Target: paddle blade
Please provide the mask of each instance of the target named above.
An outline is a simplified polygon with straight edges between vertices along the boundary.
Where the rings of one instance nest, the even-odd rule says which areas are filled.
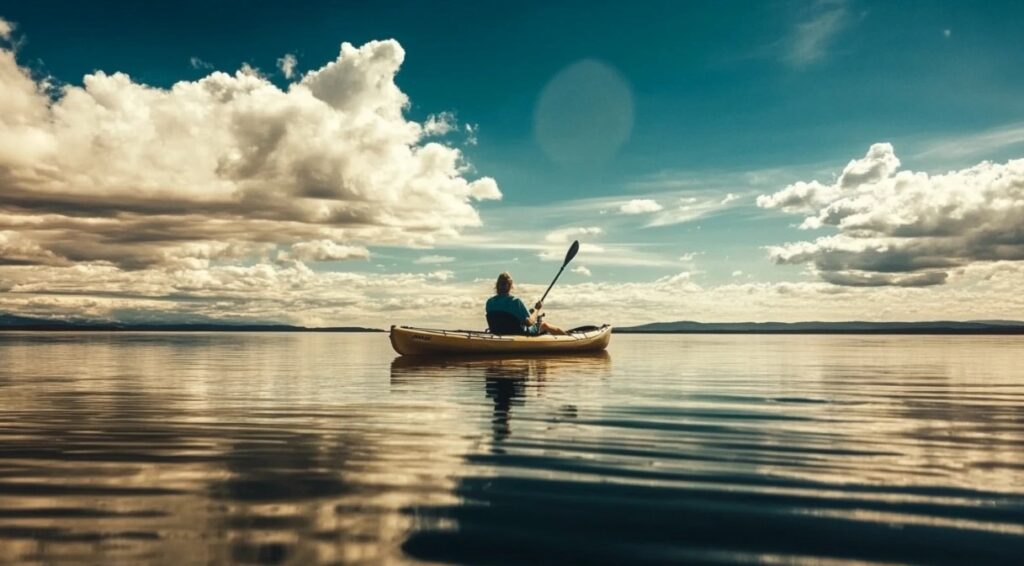
[[[580,246],[578,240],[574,240],[566,255],[563,265],[563,267],[569,263],[577,254]]]

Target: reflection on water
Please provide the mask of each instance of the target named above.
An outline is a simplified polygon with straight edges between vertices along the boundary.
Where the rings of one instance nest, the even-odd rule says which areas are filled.
[[[395,358],[384,335],[0,333],[0,562],[176,563],[219,562],[294,564],[391,560],[445,562],[638,562],[850,559],[857,562],[1012,563],[1024,554],[1024,341],[1020,337],[615,336],[611,352],[590,356],[437,360]]]
[[[396,385],[409,384],[429,387],[431,381],[459,378],[473,379],[483,376],[486,397],[493,402],[493,415],[492,419],[495,447],[511,433],[510,421],[513,407],[522,406],[528,387],[535,388],[538,396],[546,380],[569,374],[586,375],[589,380],[599,380],[607,377],[610,366],[610,355],[605,351],[557,356],[534,356],[515,358],[464,357],[458,358],[398,357],[391,364],[391,382]],[[562,417],[572,418],[576,417],[576,406],[566,405],[559,409]]]

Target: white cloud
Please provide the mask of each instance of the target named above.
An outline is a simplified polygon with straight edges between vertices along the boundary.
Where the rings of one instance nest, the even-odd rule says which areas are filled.
[[[339,57],[281,90],[247,65],[233,75],[216,71],[196,81],[181,81],[166,90],[137,83],[123,73],[85,75],[82,86],[65,86],[53,100],[25,69],[18,66],[13,51],[0,48],[0,173],[5,197],[0,201],[0,231],[16,234],[22,260],[47,264],[110,263],[129,270],[186,260],[196,247],[238,250],[309,243],[309,249],[322,249],[324,240],[351,250],[371,245],[430,245],[439,237],[452,237],[482,223],[473,203],[502,197],[493,178],[466,179],[468,168],[458,148],[424,141],[424,126],[403,117],[410,101],[393,80],[405,56],[397,41],[373,41],[359,48],[343,43]]]
[[[390,324],[413,324],[452,328],[483,328],[482,305],[493,292],[493,277],[458,282],[450,272],[408,273],[315,272],[302,263],[221,265],[202,260],[190,264],[154,266],[130,272],[108,264],[79,264],[68,268],[43,265],[0,266],[0,311],[35,316],[79,316],[122,319],[142,316],[151,319],[203,317],[288,322],[313,325],[365,325],[385,328]],[[629,282],[590,281],[560,281],[546,301],[552,323],[571,326],[607,322],[620,326],[661,320],[745,321],[850,320],[930,320],[939,312],[947,319],[1024,319],[1024,263],[998,262],[955,269],[946,285],[927,289],[896,287],[841,287],[822,282],[776,283],[739,282],[715,286],[700,285],[689,272]],[[520,296],[540,297],[549,281],[516,281]]]
[[[437,244],[447,249],[469,249],[477,252],[481,250],[507,250],[511,253],[529,252],[546,261],[562,261],[572,239],[578,235],[575,228],[568,235],[560,230],[538,239],[539,226],[523,226],[523,218],[534,219],[551,213],[560,205],[554,204],[550,206],[526,207],[504,206],[499,210],[489,211],[487,231],[475,230],[455,238],[445,240]],[[595,232],[596,227],[586,227],[590,233],[579,238],[581,242],[581,257],[588,266],[634,266],[668,268],[678,267],[675,250],[655,246],[620,243],[590,243],[603,236],[604,231]],[[566,218],[582,216],[577,211],[568,211]],[[560,218],[563,214],[559,209],[547,218]],[[513,229],[502,229],[509,225],[517,227]]]
[[[366,248],[361,246],[340,245],[330,240],[317,240],[297,243],[291,246],[291,252],[282,252],[278,254],[278,260],[283,261],[293,260],[309,262],[336,261],[354,259],[369,259],[370,253]]]
[[[719,203],[723,205],[726,205],[737,200],[739,200],[739,196],[733,193],[728,193]]]
[[[977,133],[965,135],[958,135],[936,141],[926,147],[913,157],[919,160],[934,160],[938,162],[945,162],[970,157],[986,157],[1002,150],[1010,150],[1020,147],[1024,147],[1024,123],[1017,122]]]
[[[726,208],[728,201],[712,195],[704,195],[700,196],[680,197],[676,206],[655,214],[651,221],[647,225],[647,227],[659,227],[680,224],[694,221],[711,215]]]
[[[801,181],[788,186],[783,190],[770,195],[762,195],[757,198],[757,205],[763,208],[780,208],[786,212],[807,212],[816,210],[838,198],[844,191],[865,183],[874,183],[882,179],[890,177],[900,166],[901,162],[895,155],[892,145],[888,143],[876,143],[871,146],[864,158],[851,160],[845,167],[836,183],[827,185],[816,181],[805,182]]]
[[[470,146],[476,146],[478,143],[479,124],[465,124],[464,129],[466,134],[465,145]]]
[[[995,318],[1019,319],[1024,317],[1024,296],[1016,289],[1024,283],[1024,266],[1001,265],[998,269],[967,268],[941,288],[924,289],[896,287],[869,288],[841,287],[819,282],[769,283],[739,282],[715,286],[701,286],[686,272],[649,281],[615,283],[595,281],[557,286],[546,302],[554,324],[567,319],[573,324],[608,322],[621,325],[645,322],[682,320],[727,321],[874,320],[934,320],[939,312],[944,317],[960,320]]]
[[[425,135],[432,136],[442,136],[454,130],[458,127],[454,114],[447,112],[441,112],[441,113],[429,115],[423,126]]]
[[[193,69],[206,70],[212,70],[214,66],[197,56],[192,56],[189,60],[190,65]]]
[[[14,26],[11,22],[1,17],[0,18],[0,39],[7,41],[10,40],[13,32]]]
[[[452,262],[456,259],[450,256],[434,255],[427,255],[421,257],[414,261],[414,263],[419,264],[435,264],[448,263]]]
[[[814,181],[806,182],[800,181],[787,186],[785,189],[769,195],[758,195],[756,202],[759,207],[766,208],[777,208],[789,213],[811,212],[826,204],[836,197],[836,191],[833,186]]]
[[[878,143],[870,146],[864,158],[851,160],[843,170],[838,180],[838,187],[842,190],[852,189],[862,185],[876,183],[891,176],[900,167],[901,162],[895,155],[892,145],[887,143]]]
[[[784,61],[794,67],[804,67],[824,59],[833,41],[850,23],[849,9],[845,0],[818,0],[809,7],[808,17],[794,26],[791,34],[784,43]]]
[[[582,265],[573,268],[571,271],[578,274],[582,275],[586,277],[592,277],[592,272],[586,267]]]
[[[247,62],[242,64],[238,72],[244,75],[249,76],[260,79],[265,79],[266,76],[258,67],[254,67]]]
[[[280,70],[286,79],[292,79],[295,75],[295,71],[297,64],[297,59],[295,55],[290,53],[283,56],[277,60],[277,66]]]
[[[742,276],[744,272],[741,270],[736,270],[732,272],[732,277],[738,277]]]
[[[48,264],[52,265],[64,263],[56,254],[42,248],[34,242],[25,238],[13,231],[0,231],[0,265],[15,265]]]
[[[620,205],[619,209],[620,213],[632,215],[639,214],[657,212],[662,210],[663,206],[653,199],[633,199]]]
[[[454,278],[454,272],[450,270],[438,270],[427,274],[427,278],[431,280],[444,281],[448,281]]]
[[[696,283],[692,282],[692,277],[690,272],[680,272],[676,274],[662,277],[656,280],[655,283],[660,283],[668,285],[672,287],[680,287],[690,291],[699,291],[700,287]]]
[[[602,234],[603,230],[599,227],[570,227],[552,231],[546,235],[545,240],[550,243],[565,244],[578,237],[583,236],[594,236]]]
[[[866,286],[924,286],[944,283],[955,268],[981,263],[1024,260],[1024,158],[1000,164],[985,161],[969,168],[936,175],[910,171],[898,171],[900,163],[890,144],[873,144],[864,158],[851,161],[833,184],[799,182],[776,193],[758,197],[759,206],[807,214],[800,227],[804,229],[833,228],[839,233],[767,249],[777,263],[789,264],[810,263],[824,280],[841,285]]]

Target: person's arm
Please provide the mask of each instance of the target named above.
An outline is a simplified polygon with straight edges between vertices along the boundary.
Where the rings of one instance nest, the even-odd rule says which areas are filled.
[[[535,306],[533,310],[529,311],[529,315],[526,320],[526,325],[532,325],[536,323],[540,314],[543,304],[538,301]]]
[[[536,321],[535,315],[528,310],[522,300],[517,298],[515,301],[515,309],[517,317],[521,320],[523,325],[533,325]]]

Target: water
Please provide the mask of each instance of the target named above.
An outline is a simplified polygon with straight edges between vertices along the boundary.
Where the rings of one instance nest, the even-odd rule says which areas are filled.
[[[718,562],[783,561],[979,563],[1019,562],[1024,550],[1024,337],[615,335],[609,353],[598,356],[418,363],[394,357],[384,334],[306,334],[0,333],[0,562],[185,563],[452,562]]]

